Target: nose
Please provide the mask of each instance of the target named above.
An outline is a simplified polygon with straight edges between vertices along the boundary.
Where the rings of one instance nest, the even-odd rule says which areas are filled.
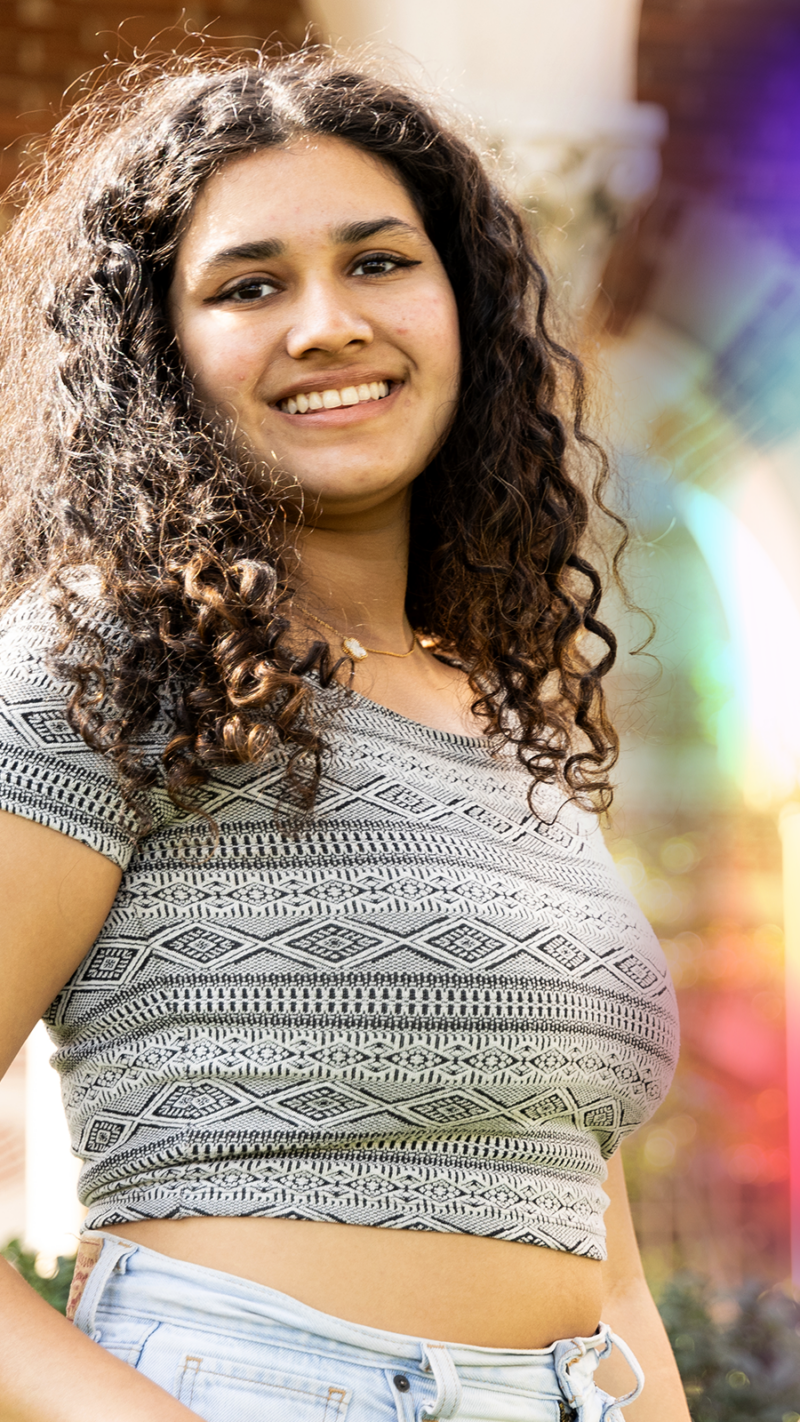
[[[370,323],[359,310],[356,299],[334,282],[318,281],[307,285],[298,298],[293,321],[286,338],[287,353],[293,358],[300,359],[314,352],[337,354],[350,345],[369,345],[373,339],[373,331]]]

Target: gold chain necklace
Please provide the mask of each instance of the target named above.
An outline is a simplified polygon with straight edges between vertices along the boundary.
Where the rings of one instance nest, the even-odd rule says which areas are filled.
[[[355,637],[343,635],[340,630],[311,612],[307,609],[301,606],[300,610],[309,618],[325,628],[335,633],[340,640],[340,645],[345,654],[355,661],[364,660],[369,654],[386,656],[400,659],[408,657],[414,652],[418,640],[416,634],[412,630],[412,642],[410,647],[407,651],[400,653],[366,647]]]

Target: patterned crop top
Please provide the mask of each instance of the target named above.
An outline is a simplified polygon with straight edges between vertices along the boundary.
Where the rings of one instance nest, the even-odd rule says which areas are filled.
[[[493,751],[484,740],[432,730],[354,694],[340,710],[315,813],[299,826],[281,827],[282,763],[217,768],[203,795],[220,833],[216,845],[159,790],[152,791],[153,828],[138,845],[111,766],[68,728],[63,687],[50,669],[51,614],[31,595],[0,622],[0,807],[79,839],[123,867],[121,886],[99,938],[46,1013],[75,1153],[83,1160],[79,1189],[90,1227],[200,1215],[284,1217],[492,1236],[603,1259],[606,1159],[662,1102],[675,1068],[678,1036],[674,993],[659,944],[615,871],[593,817],[538,791],[534,814],[525,800],[530,778],[509,750]]]

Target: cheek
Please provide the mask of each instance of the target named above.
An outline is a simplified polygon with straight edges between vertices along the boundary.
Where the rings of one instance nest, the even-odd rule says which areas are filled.
[[[183,331],[180,341],[187,369],[206,397],[210,399],[235,396],[247,390],[254,382],[263,367],[263,353],[255,342],[242,338],[241,333],[230,332],[212,323],[202,323],[190,332]]]
[[[450,295],[438,291],[421,297],[411,307],[404,310],[395,325],[396,336],[406,338],[407,348],[421,370],[439,382],[457,385],[460,371],[460,345],[458,316],[454,301]]]

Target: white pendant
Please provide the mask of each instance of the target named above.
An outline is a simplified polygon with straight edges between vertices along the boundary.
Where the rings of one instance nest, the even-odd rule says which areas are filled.
[[[344,651],[353,659],[357,661],[363,660],[367,657],[368,653],[361,643],[354,637],[347,636],[342,638],[341,644]]]

